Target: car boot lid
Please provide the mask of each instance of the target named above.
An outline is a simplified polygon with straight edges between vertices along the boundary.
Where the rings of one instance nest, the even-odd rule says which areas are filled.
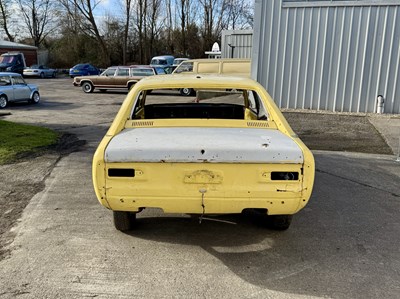
[[[206,128],[177,127],[173,128],[130,128],[124,130],[112,138],[105,151],[105,162],[186,162],[190,163],[201,162],[228,163],[303,163],[304,157],[301,149],[294,140],[278,130],[249,128]]]

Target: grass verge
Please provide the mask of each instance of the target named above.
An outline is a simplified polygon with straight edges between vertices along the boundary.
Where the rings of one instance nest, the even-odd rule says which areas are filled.
[[[12,162],[19,157],[42,150],[46,147],[57,143],[59,136],[59,134],[49,129],[35,126],[14,123],[2,120],[0,120],[0,164],[4,164]]]

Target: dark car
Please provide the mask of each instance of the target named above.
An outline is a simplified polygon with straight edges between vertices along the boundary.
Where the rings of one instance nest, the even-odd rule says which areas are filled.
[[[11,72],[23,74],[22,73],[25,66],[25,59],[23,54],[21,53],[5,53],[0,55],[0,71],[3,72]]]
[[[100,74],[100,70],[92,65],[90,64],[77,64],[69,70],[69,74],[71,78],[73,78],[77,76],[81,76],[98,75]]]

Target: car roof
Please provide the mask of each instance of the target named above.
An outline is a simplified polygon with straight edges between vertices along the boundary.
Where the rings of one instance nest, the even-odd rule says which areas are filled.
[[[106,69],[119,68],[132,68],[153,69],[153,67],[146,65],[132,65],[128,66],[111,66]]]
[[[152,69],[155,67],[148,65],[131,65],[128,67],[133,68],[147,68]]]
[[[93,66],[89,63],[79,63],[81,64],[77,64],[73,67],[80,67],[89,66]]]
[[[201,58],[199,59],[194,59],[184,60],[185,64],[187,62],[208,62],[212,63],[219,62],[227,62],[225,61],[234,62],[251,62],[251,59],[239,58],[229,58],[213,59],[205,58]]]
[[[0,72],[0,76],[12,76],[10,75],[15,76],[20,76],[22,75],[18,73],[8,72]]]
[[[173,74],[153,76],[148,77],[139,81],[135,86],[142,89],[173,88],[187,87],[196,88],[202,88],[206,87],[213,88],[223,88],[225,87],[230,88],[234,87],[240,89],[244,89],[263,88],[260,84],[252,79],[238,76],[215,74],[199,74],[187,73],[185,74]]]
[[[170,55],[161,55],[159,56],[155,56],[151,58],[154,59],[163,59],[172,58],[176,58],[174,56]]]

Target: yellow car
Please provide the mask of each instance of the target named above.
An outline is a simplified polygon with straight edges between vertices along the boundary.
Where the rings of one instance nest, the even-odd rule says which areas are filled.
[[[113,211],[115,228],[122,231],[129,230],[135,225],[136,214],[145,208],[160,208],[166,213],[182,213],[203,215],[240,213],[249,208],[262,213],[266,224],[275,229],[283,230],[289,227],[293,215],[306,205],[311,195],[314,179],[315,168],[313,155],[293,131],[265,89],[255,81],[247,78],[204,74],[180,74],[149,77],[138,82],[129,93],[108,131],[99,145],[93,159],[93,180],[96,196],[102,205]],[[194,97],[181,97],[174,94],[173,89],[192,88],[197,92]]]

